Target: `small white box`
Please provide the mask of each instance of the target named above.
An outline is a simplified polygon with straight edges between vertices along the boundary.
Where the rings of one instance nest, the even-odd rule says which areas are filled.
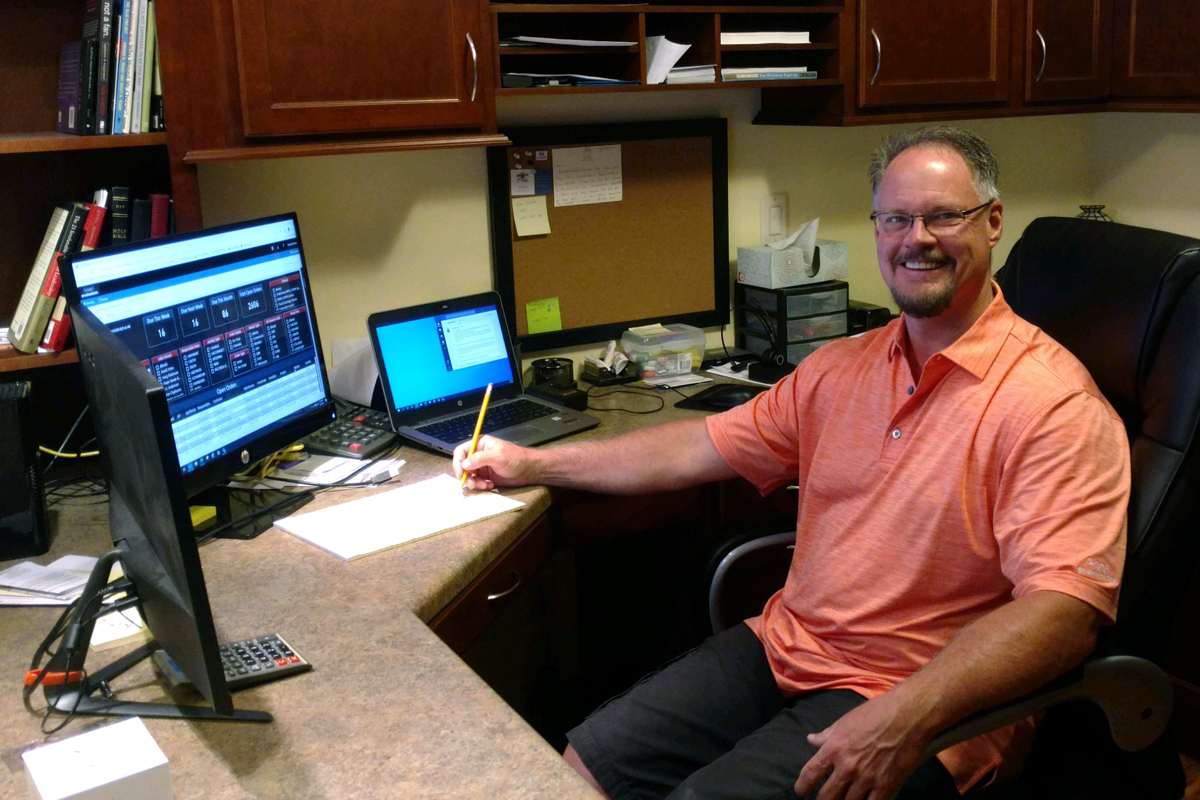
[[[173,797],[167,759],[139,718],[135,717],[22,753],[25,764],[30,797],[35,800],[168,800]]]
[[[848,276],[847,243],[834,240],[818,239],[812,263],[808,263],[799,247],[778,249],[768,246],[739,247],[737,253],[737,282],[772,289],[831,280],[845,280]]]
[[[662,377],[687,374],[698,371],[703,357],[705,346],[705,335],[701,329],[682,323],[670,323],[666,325],[643,326],[625,331],[621,339],[621,347],[637,369],[641,378]]]

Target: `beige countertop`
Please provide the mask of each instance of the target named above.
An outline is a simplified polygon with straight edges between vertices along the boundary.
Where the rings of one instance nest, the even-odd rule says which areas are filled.
[[[201,546],[200,553],[218,637],[223,642],[276,631],[315,665],[310,673],[235,693],[235,708],[271,712],[272,724],[143,720],[169,760],[175,797],[220,800],[239,798],[418,798],[467,797],[583,799],[597,797],[549,745],[455,655],[425,624],[549,507],[550,491],[537,487],[504,492],[527,503],[517,511],[347,563],[275,527],[251,541],[216,540]],[[57,608],[0,608],[0,673],[6,677],[0,699],[0,797],[26,797],[21,751],[42,741],[40,719],[23,708],[19,682],[36,647],[61,610]],[[34,560],[44,564],[66,553],[97,555],[108,547],[107,505],[64,504],[53,512],[54,541],[50,553]],[[303,512],[450,472],[449,460],[406,447],[398,454],[409,461],[393,484],[373,490],[341,490],[320,494]],[[145,661],[113,682],[120,699],[196,703],[200,698],[194,691],[167,698],[162,680]],[[657,422],[703,415],[671,408],[679,394],[665,394],[667,412],[644,416],[600,412],[603,426],[582,436],[595,439]],[[619,395],[593,404],[648,410],[658,405],[656,399]],[[72,735],[113,720],[81,716],[57,736]],[[121,649],[88,657],[91,670],[126,651]],[[45,707],[39,692],[34,707]]]

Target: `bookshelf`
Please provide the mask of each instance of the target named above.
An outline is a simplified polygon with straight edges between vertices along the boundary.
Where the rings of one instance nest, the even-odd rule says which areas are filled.
[[[7,57],[0,61],[0,327],[8,327],[56,202],[89,199],[96,188],[128,185],[142,192],[158,191],[178,195],[179,186],[173,192],[166,133],[112,136],[74,136],[55,133],[59,53],[62,44],[80,38],[85,0],[0,0],[6,21],[0,40]],[[0,381],[21,372],[77,362],[75,353],[28,355],[3,346],[0,350]]]
[[[681,5],[654,3],[640,5],[492,3],[497,96],[572,94],[581,93],[779,87],[835,87],[843,84],[841,45],[844,5],[826,4]],[[663,35],[673,42],[690,45],[679,66],[716,64],[717,79],[715,83],[645,85],[648,63],[646,39]],[[503,87],[504,73],[582,74],[639,82],[635,85]],[[815,80],[721,81],[721,68],[802,66],[819,74]],[[810,44],[721,44],[721,32],[809,31]],[[507,46],[500,43],[518,36],[634,42],[633,46],[617,47]]]

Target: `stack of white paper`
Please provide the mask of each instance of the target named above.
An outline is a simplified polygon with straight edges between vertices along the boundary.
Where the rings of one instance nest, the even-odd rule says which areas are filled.
[[[667,76],[666,83],[673,84],[715,83],[716,79],[716,65],[696,65],[695,66],[677,67],[671,69]]]
[[[647,46],[647,59],[648,63],[647,84],[654,85],[666,82],[668,74],[691,45],[678,44],[669,40],[664,36],[652,36],[646,38]]]
[[[80,572],[53,565],[44,567],[29,560],[14,565],[0,572],[0,605],[67,605],[82,592],[89,576],[89,572]]]
[[[809,31],[770,31],[740,32],[722,31],[720,39],[722,45],[778,44],[806,44],[810,43]]]

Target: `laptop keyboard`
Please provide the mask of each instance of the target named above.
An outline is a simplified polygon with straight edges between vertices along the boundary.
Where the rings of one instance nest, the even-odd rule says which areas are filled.
[[[513,401],[495,406],[489,406],[480,434],[488,433],[554,414],[558,410],[547,405],[520,398]],[[471,438],[479,413],[475,411],[445,420],[416,427],[416,431],[448,443],[457,443]]]

